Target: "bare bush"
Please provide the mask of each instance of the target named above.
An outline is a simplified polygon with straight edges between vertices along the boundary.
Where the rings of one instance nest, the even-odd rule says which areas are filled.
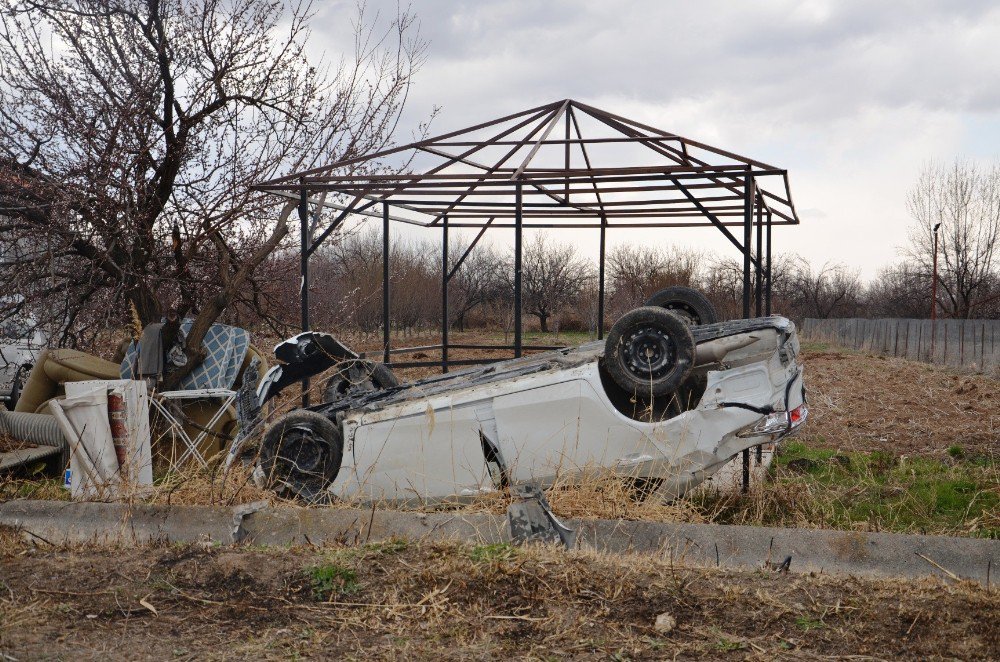
[[[929,314],[931,306],[931,297],[929,281],[918,265],[902,263],[882,268],[864,292],[866,317],[924,318]]]
[[[504,298],[505,280],[502,275],[507,266],[506,257],[492,246],[479,244],[472,248],[463,263],[455,270],[459,259],[465,254],[470,245],[463,242],[456,242],[449,246],[450,270],[454,270],[454,275],[449,284],[449,308],[451,324],[460,330],[465,330],[470,315],[478,309],[484,309],[491,304],[500,302]]]
[[[798,257],[789,276],[787,297],[796,317],[828,318],[857,316],[862,310],[862,298],[863,289],[859,275],[842,265],[827,263],[814,271],[811,265],[804,259]]]
[[[609,294],[613,305],[609,306],[609,311],[617,317],[630,309],[641,305],[654,293],[668,286],[678,285],[699,287],[706,255],[696,250],[672,246],[664,248],[643,243],[639,244],[621,244],[608,252],[606,269]]]

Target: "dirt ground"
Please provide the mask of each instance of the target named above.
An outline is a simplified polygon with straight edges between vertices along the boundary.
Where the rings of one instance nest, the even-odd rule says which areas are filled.
[[[643,557],[615,558],[550,550],[391,543],[360,548],[228,549],[171,546],[130,551],[35,548],[6,536],[0,548],[0,659],[296,659],[300,658],[395,659],[410,657],[442,659],[550,659],[557,656],[590,659],[833,659],[997,658],[1000,654],[1000,595],[970,585],[938,582],[892,582],[752,572],[680,569]]]
[[[843,351],[815,350],[808,347],[803,355],[811,416],[799,437],[809,445],[853,451],[885,451],[893,455],[946,457],[948,447],[958,446],[965,455],[994,456],[1000,453],[1000,383],[989,376],[957,373],[953,370],[902,359]]]

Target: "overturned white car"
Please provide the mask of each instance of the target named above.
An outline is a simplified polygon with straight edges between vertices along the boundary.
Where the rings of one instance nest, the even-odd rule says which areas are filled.
[[[284,362],[265,378],[258,395],[262,403],[285,386],[340,362],[340,369],[327,385],[325,403],[284,414],[264,434],[259,460],[266,482],[275,489],[311,500],[325,498],[425,502],[478,494],[529,482],[543,487],[557,480],[603,472],[639,482],[646,492],[667,499],[680,495],[712,475],[744,449],[776,442],[794,431],[806,420],[807,408],[795,324],[780,316],[697,325],[689,316],[650,305],[626,314],[613,326],[606,340],[435,376],[400,385],[385,366],[360,359],[327,334],[305,333],[282,343],[274,352]]]

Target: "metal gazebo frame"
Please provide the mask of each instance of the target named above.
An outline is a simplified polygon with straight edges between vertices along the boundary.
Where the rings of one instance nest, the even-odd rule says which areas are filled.
[[[449,360],[448,349],[512,350],[515,358],[525,351],[555,348],[522,344],[522,233],[525,228],[592,228],[600,230],[597,338],[603,338],[605,325],[605,248],[608,229],[715,226],[743,255],[743,317],[771,313],[771,237],[773,225],[798,225],[786,170],[637,122],[567,98],[452,132],[263,182],[254,188],[297,200],[300,225],[301,327],[309,331],[309,258],[350,214],[382,219],[383,235],[383,362],[394,367],[408,367],[472,365],[496,359]],[[514,229],[514,337],[512,345],[449,344],[448,284],[488,229]],[[442,229],[442,324],[440,345],[391,348],[389,221]],[[639,165],[597,165],[595,157],[601,149],[637,146],[655,163]],[[385,172],[385,157],[409,154],[428,155],[442,161],[423,173]],[[479,228],[479,232],[456,263],[449,270],[448,235],[450,228]],[[392,355],[441,349],[441,361],[391,361]],[[585,138],[580,125],[581,117],[612,135]],[[322,208],[338,212],[315,238]],[[779,194],[765,189],[759,180],[780,182]],[[491,128],[498,131],[485,138],[472,137]],[[731,231],[729,227],[742,227],[742,241]],[[492,151],[495,155],[485,164],[479,158]],[[316,212],[310,220],[310,203]],[[340,201],[327,200],[331,193]]]

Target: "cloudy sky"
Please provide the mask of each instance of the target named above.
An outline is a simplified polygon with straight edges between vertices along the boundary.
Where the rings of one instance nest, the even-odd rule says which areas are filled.
[[[488,1],[413,0],[423,37],[429,41],[427,62],[416,79],[398,139],[402,142],[435,105],[442,108],[431,133],[440,133],[550,101],[571,98],[788,169],[802,225],[775,232],[775,249],[795,251],[818,265],[831,260],[857,268],[866,278],[897,258],[896,247],[905,243],[909,224],[904,200],[921,167],[931,160],[968,159],[990,161],[1000,156],[1000,3],[974,0],[930,1],[769,0],[741,1],[516,0]],[[315,23],[315,42],[332,54],[343,51],[345,28],[353,15],[354,2],[324,2]],[[725,252],[728,246],[715,230],[659,230],[647,239]],[[395,14],[396,2],[369,0],[369,9]],[[587,239],[566,235],[589,252]]]

